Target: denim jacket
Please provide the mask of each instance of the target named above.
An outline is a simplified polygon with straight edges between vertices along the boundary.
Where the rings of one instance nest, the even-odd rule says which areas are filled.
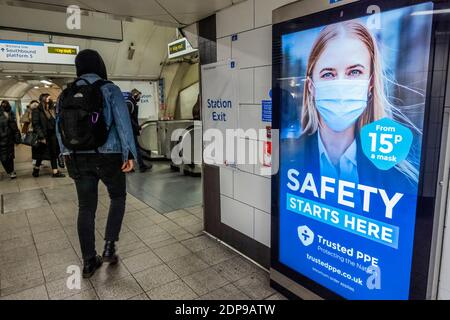
[[[111,83],[107,83],[101,87],[105,103],[104,115],[106,123],[110,129],[109,136],[106,143],[98,149],[98,153],[121,153],[124,162],[132,157],[137,160],[137,154],[131,122],[129,112],[121,91],[117,86]],[[57,107],[56,130],[57,136],[60,147],[64,155],[68,155],[72,152],[63,145],[59,129],[59,123],[60,119],[59,114],[59,101]],[[93,83],[97,80],[101,79],[97,74],[85,74],[80,77],[91,83]],[[93,149],[92,151],[78,151],[77,154],[86,153],[96,153]],[[79,81],[77,85],[85,85],[84,81]]]

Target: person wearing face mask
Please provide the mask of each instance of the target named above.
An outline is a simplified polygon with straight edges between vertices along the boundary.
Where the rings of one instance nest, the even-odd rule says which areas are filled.
[[[127,104],[130,115],[133,131],[135,143],[137,149],[139,145],[138,140],[138,136],[140,136],[140,132],[139,117],[139,103],[141,99],[142,93],[137,89],[133,89],[130,96],[127,100]],[[151,166],[153,165],[147,166],[144,162],[141,154],[138,149],[136,160],[139,166],[139,169],[141,173],[145,172],[153,167]]]
[[[16,178],[16,174],[14,170],[15,144],[19,144],[21,142],[21,138],[19,129],[13,115],[11,106],[8,101],[5,100],[1,102],[0,113],[0,160],[6,172],[10,176],[11,180]]]
[[[37,133],[40,143],[37,147],[32,147],[32,158],[36,160],[32,175],[39,178],[40,168],[43,160],[50,160],[52,169],[52,178],[62,178],[66,176],[58,170],[58,159],[60,151],[56,135],[56,121],[55,106],[53,101],[48,93],[40,94],[39,101],[39,106],[32,110],[32,122],[33,130]]]
[[[357,184],[374,185],[389,191],[395,185],[407,189],[418,185],[418,169],[406,160],[389,170],[381,171],[363,154],[360,138],[360,130],[366,125],[383,118],[394,118],[410,128],[417,135],[421,135],[421,131],[408,119],[389,104],[385,94],[382,73],[381,60],[376,41],[364,25],[356,21],[349,21],[328,26],[323,29],[314,44],[307,65],[301,119],[302,135],[297,139],[285,142],[286,158],[291,167],[299,168],[304,172],[312,173],[314,177],[324,176],[338,180],[343,180]],[[360,194],[355,194],[356,207],[360,208],[361,204]]]

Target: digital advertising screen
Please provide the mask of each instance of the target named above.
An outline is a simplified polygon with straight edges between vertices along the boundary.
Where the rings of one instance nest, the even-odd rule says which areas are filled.
[[[386,10],[312,28],[283,28],[280,36],[281,54],[278,73],[274,79],[279,101],[280,165],[278,176],[278,223],[277,238],[278,262],[341,297],[348,299],[409,299],[423,145],[433,28],[433,1]]]

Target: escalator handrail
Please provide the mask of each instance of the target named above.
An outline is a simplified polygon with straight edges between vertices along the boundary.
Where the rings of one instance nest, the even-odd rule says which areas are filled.
[[[140,125],[139,130],[141,131],[148,125],[155,123],[157,126],[157,124],[159,121],[157,120],[149,120]],[[145,148],[139,143],[139,139],[137,139],[138,145],[137,147],[143,151],[147,153],[151,153],[151,150],[149,150]],[[157,127],[156,125],[156,129]]]

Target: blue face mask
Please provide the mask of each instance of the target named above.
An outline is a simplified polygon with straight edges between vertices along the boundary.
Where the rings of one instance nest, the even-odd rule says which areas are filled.
[[[322,81],[314,83],[315,93],[315,101],[316,107],[328,127],[334,131],[341,132],[352,126],[363,113],[367,106],[370,80],[331,80],[329,81]]]

